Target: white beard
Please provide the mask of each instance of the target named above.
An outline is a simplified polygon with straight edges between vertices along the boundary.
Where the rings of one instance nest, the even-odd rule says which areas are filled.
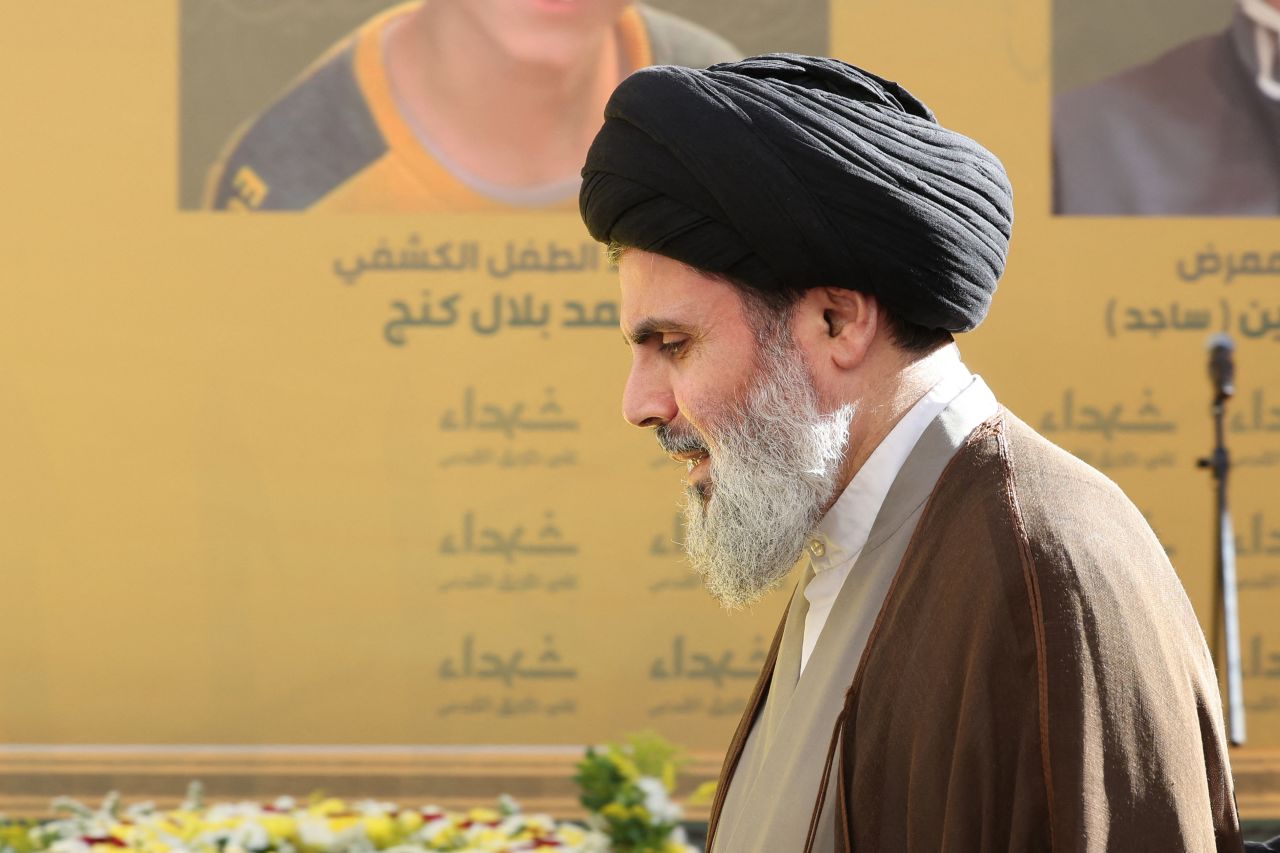
[[[763,369],[745,399],[721,412],[710,427],[714,447],[709,462],[709,486],[686,486],[684,548],[694,568],[700,573],[709,592],[727,608],[739,608],[754,602],[781,582],[800,555],[835,492],[855,407],[848,403],[828,415],[820,412],[813,383],[800,352],[786,339],[763,347]],[[668,452],[676,453],[707,448],[707,443],[694,434],[676,436],[659,428],[658,438]]]

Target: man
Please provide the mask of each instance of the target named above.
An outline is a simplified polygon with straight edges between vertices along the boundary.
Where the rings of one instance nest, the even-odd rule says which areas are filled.
[[[665,450],[688,465],[686,548],[711,591],[729,606],[746,604],[780,582],[798,560],[803,573],[725,761],[709,831],[714,853],[825,851],[1221,851],[1241,849],[1216,679],[1202,633],[1177,577],[1140,514],[1111,481],[1044,440],[1006,410],[962,363],[952,335],[982,321],[1004,264],[1011,223],[1011,191],[1000,161],[973,141],[939,126],[928,108],[903,88],[836,60],[779,54],[695,71],[667,67],[637,72],[614,92],[586,161],[580,207],[589,231],[619,258],[622,328],[634,355],[622,405],[629,422],[653,430]]]
[[[1054,105],[1054,209],[1056,213],[1092,215],[1280,215],[1280,80],[1276,67],[1277,41],[1280,37],[1280,0],[1241,0],[1228,30],[1182,44],[1152,61],[1057,98]]]
[[[205,205],[217,209],[436,212],[488,211],[570,206],[577,192],[582,155],[599,125],[600,110],[615,85],[630,72],[654,62],[701,66],[739,56],[725,40],[682,19],[622,0],[419,0],[387,9],[325,54],[268,109],[242,129],[210,172]]]

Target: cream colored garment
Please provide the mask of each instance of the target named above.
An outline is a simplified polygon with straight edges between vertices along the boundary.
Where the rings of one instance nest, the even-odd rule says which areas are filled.
[[[803,589],[814,575],[808,570],[791,601],[776,662],[763,709],[751,731],[731,779],[720,781],[728,787],[713,844],[713,853],[787,853],[802,850],[836,719],[885,595],[940,474],[972,431],[997,411],[996,401],[982,379],[975,378],[924,430],[890,488],[852,571],[837,595],[821,637],[801,677],[800,661],[807,604]],[[830,851],[834,836],[829,796],[822,813],[817,851]]]
[[[951,365],[940,380],[904,415],[875,449],[822,520],[806,551],[806,560],[815,577],[805,586],[804,595],[808,603],[800,668],[803,673],[839,591],[865,544],[877,514],[896,476],[927,426],[947,405],[976,380],[961,361]]]

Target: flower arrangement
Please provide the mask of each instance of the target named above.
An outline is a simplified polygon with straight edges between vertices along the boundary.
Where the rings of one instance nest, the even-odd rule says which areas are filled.
[[[631,736],[624,744],[608,744],[600,753],[589,747],[575,777],[581,789],[580,800],[589,813],[588,826],[606,835],[617,853],[692,853],[680,823],[683,811],[672,799],[679,767],[684,763],[679,750],[655,733],[643,732]]]
[[[97,810],[65,798],[54,801],[54,820],[0,820],[0,853],[378,853],[523,853],[527,851],[564,851],[568,853],[693,853],[679,824],[681,808],[671,800],[680,763],[679,751],[655,734],[644,733],[599,751],[590,748],[577,770],[582,802],[589,812],[586,827],[538,814],[525,815],[511,797],[500,798],[496,809],[480,808],[454,813],[432,806],[414,810],[376,801],[347,802],[317,795],[303,805],[286,796],[267,804],[248,802],[205,805],[200,783],[193,783],[179,808],[164,812],[147,803],[124,807],[118,795],[111,793]]]
[[[461,814],[437,808],[409,809],[370,800],[349,805],[340,800],[317,797],[304,806],[285,796],[267,805],[248,802],[203,806],[199,784],[193,784],[186,801],[177,810],[161,811],[146,803],[122,809],[117,795],[110,795],[96,811],[65,798],[54,803],[57,820],[19,823],[0,827],[0,853],[375,853],[431,853],[442,850],[457,853],[519,853],[536,850],[558,850],[576,853],[606,853],[612,849],[607,835],[542,815],[525,815],[511,798],[502,798],[497,809],[477,808]]]

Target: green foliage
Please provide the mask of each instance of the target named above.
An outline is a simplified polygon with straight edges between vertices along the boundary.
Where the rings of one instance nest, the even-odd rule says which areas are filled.
[[[626,779],[616,765],[605,757],[589,747],[583,761],[577,765],[578,772],[574,778],[581,791],[580,800],[584,807],[592,812],[599,812],[606,805],[613,801],[619,790],[625,784]]]
[[[628,736],[626,744],[623,748],[629,754],[640,774],[661,779],[687,762],[680,748],[672,744],[654,731],[643,731]],[[674,790],[674,778],[668,786],[668,791]]]
[[[31,837],[31,830],[37,825],[37,821],[27,820],[13,820],[0,818],[0,853],[30,853],[34,846]]]
[[[677,770],[684,760],[679,749],[654,732],[647,731],[630,735],[624,743],[607,744],[602,752],[590,747],[578,766],[575,778],[581,789],[580,801],[592,814],[592,823],[606,832],[618,853],[659,853],[685,849],[672,839],[678,826],[679,812],[667,798],[675,790]]]

